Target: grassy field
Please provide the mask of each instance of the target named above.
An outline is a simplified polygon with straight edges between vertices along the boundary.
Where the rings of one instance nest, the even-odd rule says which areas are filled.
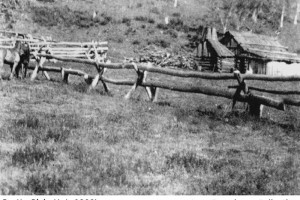
[[[76,77],[71,77],[71,84],[65,85],[59,82],[59,77],[51,74],[54,79],[51,83],[42,77],[34,83],[28,80],[2,81],[1,86],[1,108],[2,112],[0,120],[1,127],[0,148],[0,186],[2,194],[299,194],[299,165],[300,137],[299,109],[290,108],[285,112],[265,108],[262,120],[253,119],[243,112],[243,105],[239,104],[236,111],[231,112],[229,100],[201,95],[172,92],[161,89],[158,103],[147,102],[144,89],[138,89],[131,100],[126,101],[122,98],[130,88],[110,85],[111,94],[106,94],[99,84],[96,90],[88,93],[86,84]],[[189,79],[188,82],[218,86],[233,85],[230,81],[218,82]],[[109,71],[107,75],[111,77],[130,76],[129,72],[117,73]],[[72,66],[81,69],[87,66]]]
[[[300,109],[288,106],[285,112],[265,107],[262,120],[255,119],[244,113],[244,104],[238,104],[235,110],[231,112],[231,101],[226,99],[197,94],[190,94],[160,90],[157,104],[148,102],[145,90],[139,87],[130,100],[126,101],[123,98],[131,87],[108,85],[112,93],[106,94],[100,84],[94,91],[87,92],[88,87],[81,78],[72,76],[69,85],[61,83],[60,74],[50,74],[54,81],[48,81],[40,75],[34,83],[28,79],[10,81],[6,79],[0,82],[0,195],[13,194],[71,194],[76,195],[127,194],[199,194],[203,195],[212,194],[253,194],[300,194],[299,178],[300,150]],[[109,1],[71,1],[64,0],[46,4],[33,0],[19,15],[15,14],[15,29],[21,32],[29,32],[38,35],[51,35],[54,39],[71,41],[108,40],[110,45],[109,56],[112,61],[138,55],[140,49],[150,44],[154,44],[171,52],[180,52],[182,48],[188,48],[190,31],[185,30],[187,26],[194,26],[205,12],[205,1],[187,0],[177,8],[173,8],[171,0]],[[195,79],[182,79],[170,77],[160,77],[150,73],[149,78],[164,79],[175,83],[180,81],[224,88],[237,83],[231,81],[207,81]],[[247,81],[252,86],[292,89],[299,87],[299,83],[270,83]],[[106,75],[112,78],[127,78],[134,77],[135,71],[117,71],[109,70]],[[95,69],[91,66],[64,63],[59,65],[80,69],[93,74]],[[165,16],[171,16],[173,28],[163,26]],[[97,20],[91,22],[92,7],[99,11]],[[8,77],[9,70],[7,66],[5,77]],[[29,9],[33,12],[25,12]]]

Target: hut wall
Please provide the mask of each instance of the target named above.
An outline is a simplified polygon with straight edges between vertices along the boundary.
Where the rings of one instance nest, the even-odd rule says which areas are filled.
[[[249,64],[249,68],[251,68],[253,72],[253,74],[266,74],[266,66],[265,62],[257,60],[250,60]]]
[[[285,76],[300,75],[300,63],[286,64],[288,63],[282,62],[278,62],[272,61],[267,63],[266,72],[267,75],[271,75],[276,76],[274,75]]]

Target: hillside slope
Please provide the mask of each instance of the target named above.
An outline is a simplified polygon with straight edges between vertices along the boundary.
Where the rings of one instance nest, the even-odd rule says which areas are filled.
[[[28,0],[22,1],[10,0],[8,1],[3,1],[6,6],[6,10],[1,9],[3,14],[2,20],[8,29],[20,32],[25,32],[40,36],[51,36],[56,40],[78,41],[97,40],[105,40],[109,42],[111,47],[110,56],[121,59],[125,57],[136,57],[145,46],[153,44],[171,53],[178,54],[183,53],[182,51],[192,51],[199,26],[211,25],[206,22],[214,20],[213,24],[220,23],[219,19],[207,19],[209,11],[209,1],[205,0],[185,0],[179,1],[179,6],[174,9],[173,0],[142,0],[138,1],[128,0],[117,0],[113,1],[103,0],[85,0],[81,1],[75,0],[64,0],[60,1],[50,0]],[[300,50],[300,34],[299,25],[295,26],[287,20],[284,27],[279,36],[283,44],[289,47],[291,51],[296,52]],[[274,34],[275,30],[268,30],[262,29],[268,34]],[[169,24],[166,26],[166,18],[168,18]]]
[[[110,56],[122,59],[125,57],[132,57],[137,56],[140,50],[149,45],[153,44],[170,52],[177,54],[183,50],[190,51],[190,44],[189,39],[196,34],[195,29],[199,26],[201,17],[205,10],[204,1],[190,0],[184,1],[175,9],[171,1],[166,1],[143,0],[139,1],[125,0],[108,1],[104,0],[94,1],[78,1],[74,0],[68,1],[64,0],[62,1],[54,1],[54,3],[44,3],[41,1],[30,1],[21,8],[16,8],[11,17],[12,21],[9,25],[12,30],[31,33],[38,36],[51,36],[56,40],[79,41],[102,40],[108,41],[111,47],[109,53]],[[164,24],[167,17],[169,20],[169,25]]]

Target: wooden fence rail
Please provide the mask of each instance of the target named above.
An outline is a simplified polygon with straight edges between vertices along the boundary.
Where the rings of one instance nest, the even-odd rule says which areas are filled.
[[[174,69],[165,68],[151,67],[146,64],[138,64],[138,69],[155,73],[159,73],[174,76],[192,78],[197,78],[215,80],[236,80],[234,74],[209,73],[205,73],[196,71],[189,71]],[[134,69],[134,65],[131,63],[109,63],[111,64],[103,63],[98,63],[92,60],[81,59],[71,58],[64,58],[47,54],[37,54],[37,56],[45,57],[48,59],[54,59],[66,62],[82,63],[86,64],[95,65],[96,67],[97,63],[100,67],[111,69]],[[246,74],[241,75],[244,80],[256,80],[273,82],[274,81],[278,81],[282,82],[289,81],[287,82],[294,81],[300,81],[300,76],[268,76],[264,75]]]
[[[285,97],[278,100],[255,94],[249,91],[251,90],[276,94],[282,95],[293,94],[300,94],[300,91],[282,91],[262,89],[253,87],[248,87],[244,80],[275,81],[300,81],[300,76],[291,76],[287,77],[277,76],[255,75],[243,74],[236,72],[232,74],[223,74],[211,73],[211,74],[194,71],[176,70],[174,69],[154,67],[148,64],[122,63],[103,63],[93,60],[61,57],[47,54],[38,54],[35,56],[50,59],[54,59],[66,62],[71,62],[88,64],[96,67],[98,74],[94,76],[88,74],[80,70],[49,67],[40,68],[41,71],[50,71],[63,73],[62,74],[63,81],[67,83],[69,75],[76,75],[84,77],[87,83],[92,84],[91,88],[95,87],[99,81],[101,81],[106,91],[108,91],[107,83],[119,85],[127,85],[132,87],[125,97],[128,99],[138,86],[144,87],[146,90],[150,100],[154,102],[157,98],[159,88],[182,92],[194,93],[198,93],[226,98],[229,99],[233,99],[233,107],[236,101],[245,102],[249,103],[250,114],[261,117],[262,104],[263,105],[271,107],[281,110],[285,110],[285,105],[300,106],[300,101]],[[211,87],[198,85],[184,84],[183,83],[177,84],[158,81],[146,81],[147,72],[158,73],[171,76],[190,78],[197,78],[215,80],[237,80],[239,84],[238,86],[229,86],[229,88],[233,88],[237,90],[234,92],[215,87]],[[105,69],[134,69],[137,73],[137,80],[117,80],[105,77],[104,73]]]
[[[248,86],[245,80],[252,80],[273,82],[278,81],[285,82],[300,81],[300,76],[290,76],[286,77],[280,76],[253,75],[247,74],[241,74],[237,71],[232,74],[203,73],[196,71],[188,71],[175,69],[154,67],[150,64],[120,63],[105,63],[106,53],[108,51],[107,42],[66,42],[48,41],[43,38],[35,38],[31,37],[17,38],[4,38],[0,39],[0,43],[3,48],[11,48],[11,44],[18,40],[22,42],[28,42],[32,51],[31,53],[36,61],[36,66],[29,66],[33,71],[31,78],[32,82],[40,70],[50,80],[49,72],[61,73],[62,81],[68,84],[70,75],[75,75],[83,77],[86,82],[90,85],[89,89],[93,89],[97,85],[99,81],[103,84],[105,91],[109,91],[107,83],[119,85],[125,85],[132,86],[124,98],[129,99],[138,86],[144,87],[151,101],[156,101],[157,99],[159,88],[182,92],[197,93],[221,97],[233,100],[233,108],[237,101],[249,103],[249,110],[251,114],[260,117],[261,115],[262,105],[272,107],[281,110],[285,110],[285,105],[300,106],[300,100],[284,97],[278,100],[255,94],[251,91],[256,91],[280,95],[299,95],[300,91],[296,90],[273,90]],[[195,78],[213,80],[237,80],[238,86],[229,86],[228,89],[235,89],[235,92],[217,87],[212,87],[182,83],[178,84],[174,83],[158,81],[151,81],[147,80],[147,73],[149,72],[185,78]],[[69,69],[61,67],[56,67],[42,66],[49,59],[60,60],[58,61],[81,63],[91,65],[95,67],[98,73],[94,75],[90,75],[81,70]],[[109,78],[105,76],[106,69],[132,69],[136,71],[138,77],[134,80],[118,80]]]

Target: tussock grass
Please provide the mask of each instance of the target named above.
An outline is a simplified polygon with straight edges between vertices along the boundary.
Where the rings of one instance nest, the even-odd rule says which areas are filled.
[[[25,186],[23,186],[26,191],[27,189],[29,193],[37,195],[56,195],[63,194],[62,192],[65,186],[64,180],[60,177],[58,177],[58,175],[52,173],[52,174],[40,172],[36,172],[27,178],[27,181]]]
[[[41,82],[37,85],[28,85],[16,86],[21,83],[16,82],[5,89],[7,94],[14,93],[21,100],[16,102],[19,109],[11,109],[11,112],[17,114],[14,118],[6,122],[5,134],[2,135],[1,142],[9,141],[18,146],[3,156],[2,162],[8,163],[6,170],[20,169],[24,175],[22,180],[12,177],[10,181],[1,184],[6,194],[298,194],[298,169],[299,161],[296,155],[299,151],[299,147],[297,111],[292,109],[275,122],[269,119],[257,120],[247,115],[242,109],[244,105],[237,105],[237,110],[232,113],[224,101],[216,99],[212,103],[203,95],[184,94],[165,91],[161,94],[159,103],[145,102],[140,92],[145,90],[138,90],[131,101],[125,101],[117,95],[113,97],[102,94],[100,90],[87,93],[78,89],[84,85],[65,85],[60,88],[58,83]],[[65,94],[69,95],[69,99],[57,105],[57,97]],[[115,86],[114,91],[123,90],[123,88]],[[56,95],[46,92],[56,90]],[[31,99],[24,98],[30,93]]]
[[[40,113],[27,113],[24,117],[19,119],[13,120],[10,129],[10,131],[14,140],[20,142],[24,142],[28,139],[34,140],[34,142],[54,140],[56,142],[63,141],[67,139],[71,133],[72,130],[79,128],[81,124],[79,116],[70,114],[66,114],[58,115],[55,113],[48,114]]]
[[[50,148],[46,148],[42,146],[35,144],[33,145],[28,145],[24,147],[26,148],[17,149],[12,156],[12,162],[13,164],[18,166],[19,165],[23,166],[35,164],[38,165],[46,165],[49,161],[53,161],[54,159],[54,150]]]

